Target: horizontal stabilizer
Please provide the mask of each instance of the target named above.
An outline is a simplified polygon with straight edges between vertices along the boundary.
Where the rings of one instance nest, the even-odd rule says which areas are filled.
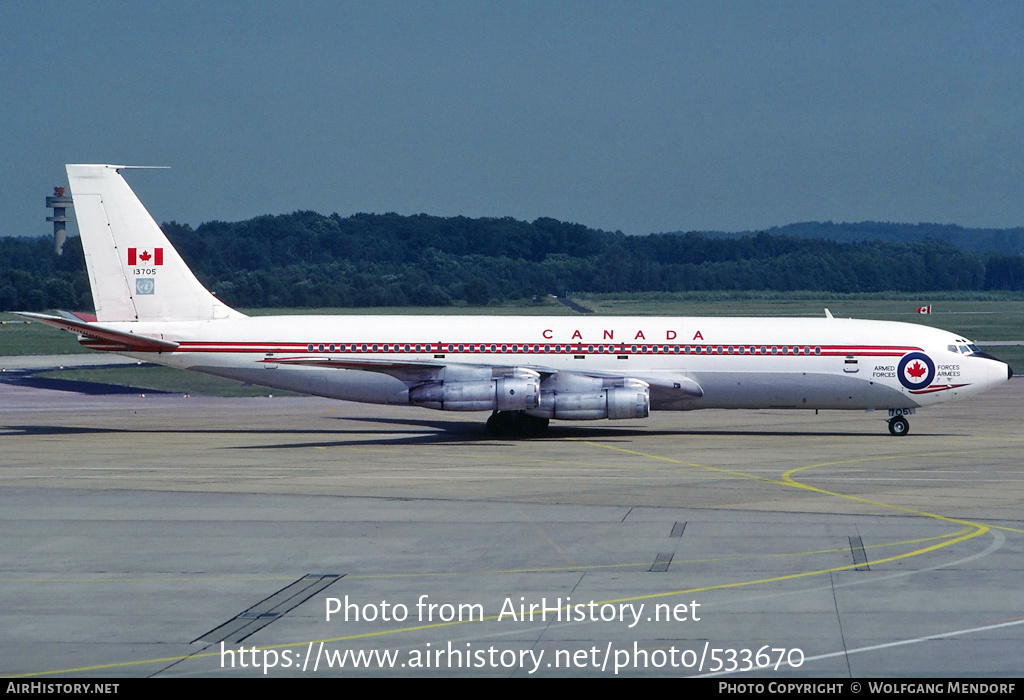
[[[129,351],[150,352],[173,351],[180,345],[176,342],[105,328],[96,324],[67,317],[59,317],[27,312],[16,312],[18,315],[69,331],[91,339],[109,342]]]

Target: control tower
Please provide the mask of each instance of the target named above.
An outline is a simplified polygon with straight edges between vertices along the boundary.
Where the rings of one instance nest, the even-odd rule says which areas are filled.
[[[46,197],[46,207],[53,209],[53,215],[46,218],[47,222],[53,222],[54,251],[61,256],[66,237],[66,222],[72,219],[66,215],[67,209],[73,207],[72,197],[64,195],[66,191],[64,187],[56,186],[52,196]]]

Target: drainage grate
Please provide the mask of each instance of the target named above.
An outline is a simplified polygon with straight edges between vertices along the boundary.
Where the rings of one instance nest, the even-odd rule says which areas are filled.
[[[674,553],[658,553],[653,565],[649,570],[649,572],[666,572],[674,556]]]
[[[868,571],[870,568],[866,561],[868,561],[861,536],[850,536],[849,541],[854,563],[856,566],[855,571]]]
[[[195,639],[192,643],[201,642],[211,644],[222,642],[238,643],[300,605],[313,596],[325,589],[343,576],[336,574],[308,574],[285,587],[224,623]]]

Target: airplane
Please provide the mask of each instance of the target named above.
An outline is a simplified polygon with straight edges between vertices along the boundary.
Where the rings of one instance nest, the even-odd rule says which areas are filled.
[[[739,409],[834,409],[887,411],[889,432],[898,437],[909,433],[909,418],[919,408],[980,393],[1013,377],[1011,368],[956,333],[909,323],[835,318],[828,311],[820,318],[644,317],[292,316],[249,317],[231,308],[201,285],[120,173],[131,166],[82,164],[66,166],[95,305],[95,321],[63,312],[60,317],[27,312],[21,315],[77,334],[84,347],[277,389],[363,403],[414,406],[453,411],[491,411],[486,430],[495,437],[531,437],[541,434],[552,420],[643,420],[652,410]]]

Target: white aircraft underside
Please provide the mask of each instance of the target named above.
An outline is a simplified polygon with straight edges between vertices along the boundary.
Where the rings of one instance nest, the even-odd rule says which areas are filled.
[[[543,430],[549,420],[635,419],[647,417],[649,410],[689,410],[707,408],[889,409],[891,433],[901,435],[909,428],[905,415],[922,406],[972,395],[1005,381],[1012,373],[1009,367],[953,333],[911,323],[826,318],[383,316],[313,316],[247,317],[222,304],[200,285],[119,174],[123,166],[68,165],[68,172],[97,310],[95,323],[74,318],[24,314],[79,334],[83,345],[156,363],[295,392],[368,403],[422,406],[441,410],[492,411],[487,428],[499,435],[531,435]]]

